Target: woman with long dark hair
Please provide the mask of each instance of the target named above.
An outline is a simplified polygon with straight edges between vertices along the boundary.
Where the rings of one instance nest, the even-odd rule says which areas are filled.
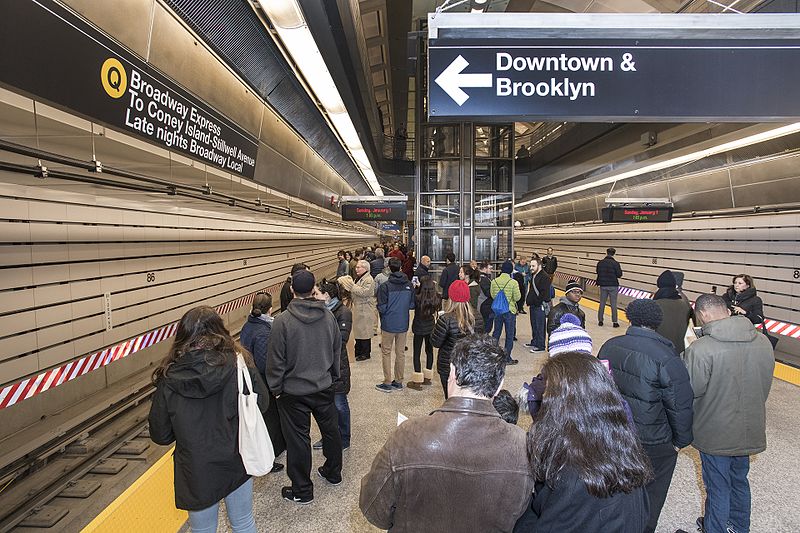
[[[441,298],[436,289],[436,284],[430,276],[425,276],[420,281],[420,285],[416,288],[414,317],[411,326],[413,337],[413,360],[414,372],[411,379],[407,384],[408,389],[421,390],[423,385],[431,385],[433,361],[433,346],[431,338],[437,314],[441,307]],[[421,369],[421,351],[423,343],[425,344],[426,356],[425,368]]]
[[[239,417],[238,412],[237,354],[242,354],[250,374],[261,412],[266,413],[269,399],[266,387],[249,354],[232,338],[219,315],[209,306],[200,306],[187,312],[179,322],[175,339],[169,353],[152,374],[156,388],[149,417],[150,437],[156,444],[165,445],[175,442],[174,463],[175,504],[177,508],[189,511],[189,520],[192,531],[213,532],[217,529],[219,500],[225,498],[227,515],[233,531],[237,533],[256,533],[256,527],[252,511],[253,490],[251,477],[246,473],[238,448]]]
[[[482,332],[484,328],[481,315],[474,313],[469,303],[470,294],[468,285],[465,281],[458,279],[450,285],[448,292],[450,304],[445,313],[438,318],[431,336],[433,346],[439,348],[437,360],[437,367],[446,400],[448,396],[448,381],[450,373],[450,359],[455,343],[460,339],[468,335]]]
[[[652,476],[651,468],[640,444],[635,429],[629,422],[619,393],[612,377],[598,359],[585,353],[568,352],[557,355],[546,362],[541,372],[547,377],[541,406],[528,433],[528,453],[536,486],[530,507],[517,522],[514,532],[558,531],[563,532],[641,533],[645,527],[649,511],[644,487]]]
[[[760,324],[764,321],[763,310],[763,303],[761,299],[757,294],[756,287],[753,278],[746,274],[738,274],[732,278],[732,284],[727,290],[723,297],[732,315],[746,316],[754,325]]]

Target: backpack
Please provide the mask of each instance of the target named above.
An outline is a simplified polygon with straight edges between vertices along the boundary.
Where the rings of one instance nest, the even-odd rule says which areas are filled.
[[[510,311],[509,303],[506,295],[504,291],[505,287],[514,279],[510,280],[503,286],[495,297],[491,307],[492,311],[495,313],[495,316],[499,316]]]

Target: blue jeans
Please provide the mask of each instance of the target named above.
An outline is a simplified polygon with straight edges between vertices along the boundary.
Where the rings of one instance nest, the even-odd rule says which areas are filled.
[[[226,505],[228,520],[234,533],[257,533],[253,512],[253,482],[251,478],[224,498]],[[218,502],[207,508],[199,511],[189,511],[189,521],[192,533],[213,533],[217,532],[219,503]]]
[[[350,411],[347,394],[341,393],[335,393],[334,398],[334,403],[338,413],[338,425],[341,436],[342,447],[346,448],[350,446],[351,427],[350,416]]]
[[[499,343],[499,339],[504,325],[505,327],[505,343],[504,348],[507,361],[512,359],[512,353],[516,327],[516,315],[510,311],[495,317],[493,338]]]
[[[545,315],[541,305],[530,307],[530,319],[532,334],[531,344],[536,348],[544,351],[545,343]]]
[[[750,533],[751,498],[749,483],[747,478],[750,462],[749,456],[720,456],[712,455],[701,452],[702,475],[707,495],[705,506],[704,524],[706,533],[725,533],[728,526],[738,533]]]

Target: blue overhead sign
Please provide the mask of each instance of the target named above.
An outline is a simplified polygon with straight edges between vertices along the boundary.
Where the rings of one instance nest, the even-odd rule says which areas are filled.
[[[665,38],[666,30],[658,32],[659,38],[603,38],[604,33],[582,34],[581,38],[543,38],[542,28],[517,28],[513,31],[485,30],[485,39],[470,31],[459,32],[459,27],[446,26],[447,30],[432,31],[428,49],[429,89],[428,111],[430,119],[488,119],[522,121],[526,120],[703,122],[708,121],[784,121],[800,119],[800,99],[796,96],[800,81],[800,32],[794,32],[794,38],[776,38],[765,30],[760,32],[767,38],[729,31],[727,38],[691,38],[686,29],[674,31],[680,38]],[[697,30],[697,37],[708,34]]]
[[[382,224],[381,229],[384,231],[398,231],[401,229],[400,228],[399,224]]]

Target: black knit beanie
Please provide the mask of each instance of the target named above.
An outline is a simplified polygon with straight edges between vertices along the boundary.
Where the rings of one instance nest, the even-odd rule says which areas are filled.
[[[648,299],[637,299],[628,304],[626,311],[627,317],[632,326],[645,327],[655,330],[660,326],[663,319],[663,313],[660,307],[655,301]]]

